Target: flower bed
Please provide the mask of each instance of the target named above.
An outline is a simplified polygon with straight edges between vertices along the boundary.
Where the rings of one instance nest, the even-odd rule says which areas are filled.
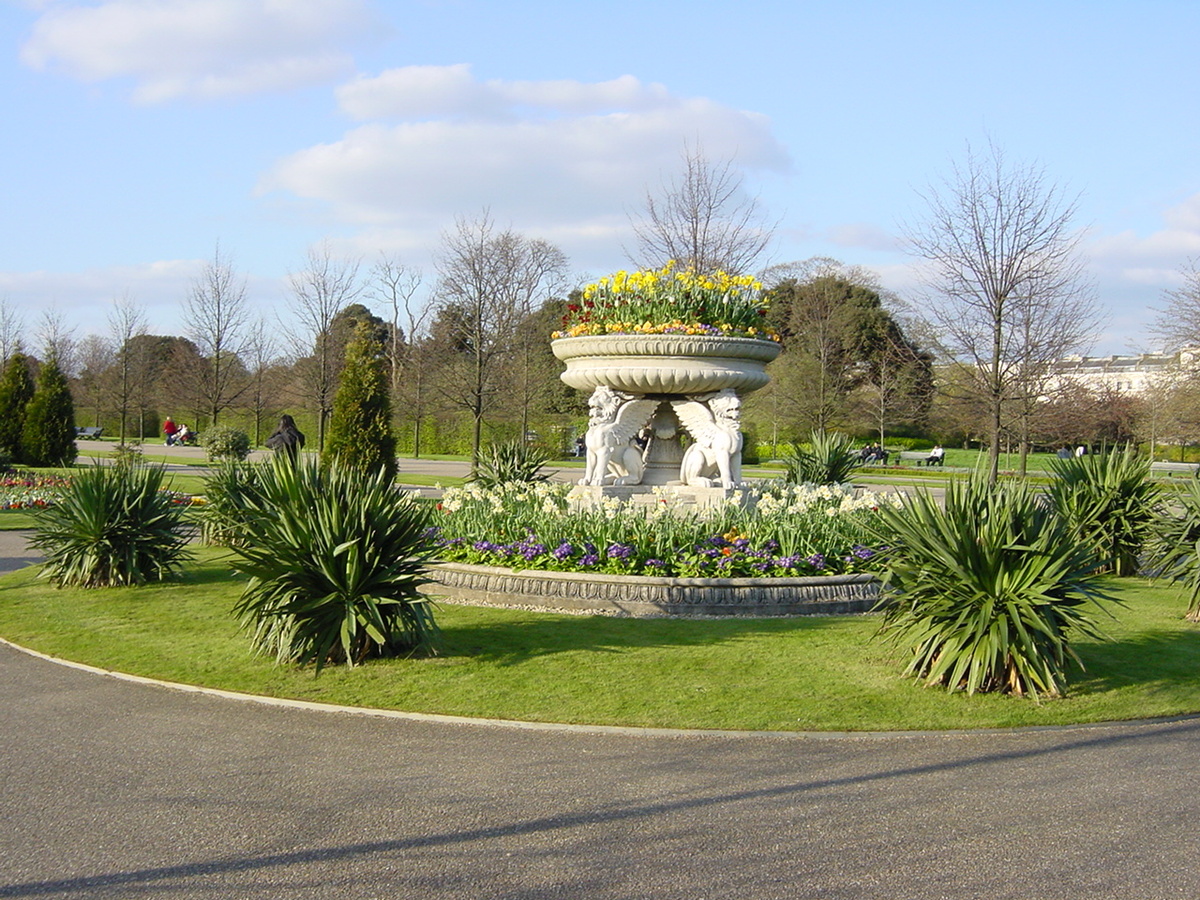
[[[0,510],[39,509],[54,505],[59,502],[71,484],[71,478],[51,475],[14,475],[0,478]],[[174,505],[198,505],[204,502],[203,498],[186,493],[167,490]]]
[[[765,312],[760,283],[751,276],[732,276],[722,272],[706,274],[689,269],[676,269],[673,260],[660,269],[615,273],[585,287],[578,303],[571,303],[555,338],[610,334],[658,334],[732,336],[779,339],[763,323]]]
[[[567,499],[569,484],[537,484],[486,489],[472,485],[447,490],[438,506],[440,516],[430,534],[444,560],[478,565],[553,571],[682,578],[783,578],[871,572],[876,549],[869,544],[867,525],[882,503],[898,504],[897,497],[834,487],[773,487],[736,492],[724,505],[703,509],[672,509],[664,494],[654,505],[634,505],[613,500],[593,509],[569,509]]]
[[[0,509],[32,509],[43,508],[59,501],[70,483],[70,479],[57,476],[29,476],[7,476],[0,479]]]

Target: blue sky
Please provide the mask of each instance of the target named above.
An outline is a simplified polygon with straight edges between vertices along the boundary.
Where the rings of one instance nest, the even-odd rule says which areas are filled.
[[[76,328],[76,336],[104,332],[113,299],[125,296],[146,309],[152,332],[178,333],[188,285],[218,245],[248,279],[250,301],[267,317],[285,313],[287,273],[302,269],[308,248],[320,242],[369,264],[381,252],[397,254],[434,284],[439,237],[459,216],[474,218],[486,207],[497,223],[561,245],[581,278],[624,267],[631,211],[676,168],[686,141],[735,164],[778,228],[773,262],[828,256],[876,270],[885,286],[911,297],[916,276],[898,241],[901,223],[922,217],[921,190],[945,177],[970,145],[996,144],[1014,161],[1041,164],[1048,179],[1078,194],[1082,246],[1106,320],[1093,352],[1117,354],[1156,346],[1145,327],[1200,247],[1200,125],[1195,41],[1200,32],[1200,4],[1192,2],[1021,2],[608,2],[316,0],[0,0],[0,171],[0,297],[23,315],[31,344],[48,309]]]

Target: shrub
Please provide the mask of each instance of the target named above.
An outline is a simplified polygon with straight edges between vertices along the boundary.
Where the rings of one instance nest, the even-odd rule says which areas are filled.
[[[427,512],[412,496],[395,490],[382,470],[372,474],[335,464],[324,470],[312,459],[302,459],[294,465],[275,460],[260,467],[258,488],[243,495],[245,516],[238,530],[243,539],[234,544],[234,568],[250,578],[235,609],[259,649],[282,662],[314,663],[318,670],[326,663],[355,664],[370,656],[434,650],[437,634],[431,606],[419,590],[428,549],[426,540]]]
[[[328,441],[325,451],[326,460],[372,473],[382,470],[388,479],[393,479],[397,471],[396,442],[391,425],[391,404],[382,346],[371,335],[368,326],[360,324],[346,350],[346,360],[334,401]]]
[[[1034,490],[1024,483],[1004,483],[991,488],[978,477],[965,484],[948,484],[943,507],[926,492],[906,499],[900,509],[881,507],[882,539],[894,542],[883,558],[883,602],[887,603],[881,633],[912,654],[905,672],[953,690],[1058,696],[1065,692],[1067,661],[1077,659],[1068,641],[1072,632],[1095,636],[1098,632],[1084,606],[1109,597],[1100,590],[1094,554]]]
[[[206,450],[206,456],[209,461],[216,461],[233,460],[238,461],[245,460],[251,449],[250,437],[243,431],[225,426],[215,426],[206,430],[202,436],[201,441]]]
[[[27,407],[21,441],[22,461],[28,465],[38,467],[72,466],[77,456],[74,408],[67,381],[55,358],[51,356],[41,367],[33,396]]]
[[[1122,451],[1050,460],[1051,470],[1057,477],[1049,489],[1054,507],[1099,559],[1102,567],[1122,576],[1135,574],[1138,569],[1138,557],[1153,522],[1161,488],[1150,479],[1150,461],[1137,455],[1131,446]]]
[[[184,523],[185,507],[176,504],[171,495],[163,490],[163,471],[160,467],[134,466],[96,467],[75,474],[58,502],[39,513],[32,543],[45,553],[44,575],[60,586],[98,587],[140,584],[162,580],[175,572],[188,557]]]
[[[1151,531],[1146,545],[1149,566],[1153,574],[1183,585],[1190,595],[1186,618],[1192,621],[1200,621],[1200,480],[1193,478],[1161,508],[1151,527]]]
[[[16,352],[8,359],[0,380],[0,446],[14,461],[22,461],[21,443],[27,408],[35,389],[29,368],[30,360],[24,353]]]
[[[543,449],[519,440],[490,444],[483,448],[468,480],[484,487],[496,487],[504,484],[515,483],[529,484],[547,481],[549,476],[541,471],[549,458]]]
[[[845,483],[855,469],[862,465],[860,454],[853,446],[854,442],[846,435],[834,432],[813,431],[807,447],[793,444],[783,460],[785,468],[784,481],[789,484],[808,484],[825,485]]]
[[[140,444],[134,443],[128,444],[119,444],[114,447],[114,464],[118,466],[129,467],[143,464],[145,462],[143,449]]]

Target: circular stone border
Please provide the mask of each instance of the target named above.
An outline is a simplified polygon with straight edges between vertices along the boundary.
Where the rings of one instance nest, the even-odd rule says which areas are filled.
[[[431,592],[456,600],[483,605],[527,607],[550,610],[570,610],[644,617],[677,616],[736,616],[759,617],[864,614],[873,610],[879,602],[879,581],[874,575],[858,574],[785,578],[683,578],[513,569],[445,562],[431,564],[427,569],[434,586]]]

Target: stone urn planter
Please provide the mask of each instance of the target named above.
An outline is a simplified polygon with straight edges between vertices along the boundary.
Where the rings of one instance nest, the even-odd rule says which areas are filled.
[[[640,485],[682,484],[689,487],[731,490],[741,481],[741,468],[740,397],[769,383],[766,365],[780,354],[780,344],[768,339],[699,334],[604,334],[552,339],[553,354],[567,365],[560,379],[573,388],[590,392],[587,466],[579,486],[594,489],[581,503],[600,501],[606,489]]]
[[[699,335],[647,335],[612,334],[561,338],[552,341],[552,349],[556,357],[567,364],[560,377],[569,386],[588,392],[604,385],[617,391],[641,395],[692,395],[732,389],[740,396],[765,386],[770,381],[764,366],[779,355],[781,347],[776,341],[752,338]]]

